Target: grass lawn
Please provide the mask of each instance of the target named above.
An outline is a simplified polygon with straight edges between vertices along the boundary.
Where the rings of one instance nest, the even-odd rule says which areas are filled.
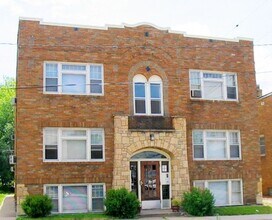
[[[271,206],[253,205],[249,205],[247,206],[239,206],[221,207],[217,207],[216,210],[216,214],[217,212],[220,216],[227,215],[243,215],[260,214],[272,214],[272,208]]]
[[[4,199],[7,195],[6,193],[0,193],[0,206],[1,208],[2,203]]]
[[[103,214],[85,213],[81,213],[79,214],[66,214],[52,215],[47,217],[41,218],[35,218],[35,220],[47,220],[58,219],[58,220],[62,219],[66,220],[71,219],[82,219],[80,220],[87,219],[109,219],[109,217],[107,215]],[[16,219],[18,220],[33,220],[33,218],[29,218],[25,216],[21,216]]]

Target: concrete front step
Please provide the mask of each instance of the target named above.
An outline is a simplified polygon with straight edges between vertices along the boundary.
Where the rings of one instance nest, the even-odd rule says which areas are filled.
[[[174,217],[181,216],[181,213],[179,212],[172,212],[172,210],[170,209],[144,209],[146,210],[141,210],[141,211],[139,215],[140,218],[145,217],[170,217],[170,216]]]

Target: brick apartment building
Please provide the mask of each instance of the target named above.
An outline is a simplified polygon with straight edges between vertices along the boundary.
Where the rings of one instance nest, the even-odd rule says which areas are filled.
[[[193,186],[209,188],[215,196],[217,205],[236,205],[254,203],[261,194],[261,178],[259,140],[257,122],[256,88],[252,40],[243,39],[233,40],[208,38],[187,35],[145,24],[133,26],[128,25],[107,27],[103,28],[46,23],[36,19],[21,19],[19,23],[18,46],[17,90],[16,133],[16,195],[18,208],[26,194],[47,194],[53,199],[55,212],[63,213],[70,212],[102,211],[106,189],[124,187],[136,193],[144,209],[157,208],[162,209],[170,207],[172,198],[179,197]]]
[[[272,114],[271,116],[272,108],[272,92],[267,94],[259,97],[258,100],[258,111],[259,115],[258,119],[260,135],[260,143],[261,157],[262,181],[263,185],[262,189],[264,197],[265,196],[272,196],[272,148],[271,150],[272,142],[272,132],[271,134],[272,126]]]

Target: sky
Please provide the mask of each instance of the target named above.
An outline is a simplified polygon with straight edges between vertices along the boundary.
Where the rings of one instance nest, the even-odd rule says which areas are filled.
[[[106,24],[121,25],[122,23],[131,24],[136,24],[142,22],[148,22],[160,27],[166,27],[176,31],[186,32],[186,34],[228,38],[232,39],[237,37],[252,38],[254,42],[255,69],[257,82],[265,94],[272,92],[272,0],[163,0],[57,0],[0,0],[0,83],[3,83],[5,77],[16,77],[16,49],[18,25],[19,17],[39,18],[46,22],[86,25],[93,26],[105,26]]]

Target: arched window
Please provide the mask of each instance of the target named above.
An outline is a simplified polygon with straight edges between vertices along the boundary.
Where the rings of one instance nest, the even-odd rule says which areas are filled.
[[[134,97],[134,114],[137,115],[163,115],[162,88],[162,81],[160,77],[155,75],[151,76],[147,82],[147,80],[144,76],[139,74],[140,75],[135,75],[133,79]]]

